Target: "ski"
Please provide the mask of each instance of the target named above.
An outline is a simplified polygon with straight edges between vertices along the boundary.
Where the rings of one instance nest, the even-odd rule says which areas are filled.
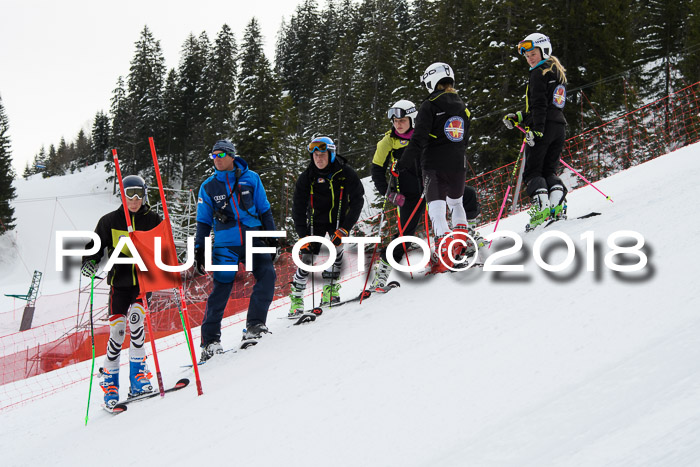
[[[296,318],[296,321],[292,324],[294,325],[298,325],[306,323],[315,321],[318,315],[312,311],[306,311],[301,314],[301,315],[293,317],[289,319],[293,319]]]
[[[235,353],[239,349],[235,348],[230,348],[232,349],[228,349],[214,355],[219,355],[231,352]],[[212,359],[214,357],[212,357],[207,360],[202,361],[198,361],[198,366],[201,366]],[[191,364],[181,365],[181,368],[192,368],[193,364],[189,363]]]
[[[313,309],[304,311],[301,315],[296,315],[287,318],[296,320],[292,325],[298,325],[315,321],[317,317],[321,315],[325,309],[338,307],[350,303],[369,298],[373,294],[384,294],[395,288],[400,287],[400,283],[397,281],[392,281],[388,283],[383,291],[369,289],[365,290],[355,297],[335,303],[323,304]]]
[[[257,345],[259,339],[249,339],[242,341],[239,347],[239,348],[243,350],[253,346]]]
[[[102,404],[103,409],[109,413],[115,415],[125,412],[128,408],[128,404],[135,402],[153,398],[160,395],[159,391],[154,390],[154,391],[140,396],[129,398],[123,401],[118,402],[113,408],[109,408]],[[174,392],[187,386],[190,381],[186,377],[178,381],[174,386],[164,390],[164,393]]]
[[[142,395],[128,398],[124,401],[120,401],[117,405],[121,404],[126,405],[131,403],[153,398],[157,396],[160,396],[160,392],[157,390],[153,390],[155,391]],[[182,378],[173,386],[164,390],[164,393],[168,393],[176,391],[184,388],[189,384],[190,380],[186,378]]]
[[[590,213],[570,219],[565,217],[557,219],[552,219],[547,222],[544,226],[543,228],[546,228],[552,224],[563,220],[573,220],[584,219],[600,215],[602,214],[598,212],[590,212]]]

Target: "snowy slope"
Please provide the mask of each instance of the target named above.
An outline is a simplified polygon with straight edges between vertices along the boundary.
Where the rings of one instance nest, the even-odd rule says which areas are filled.
[[[614,199],[612,204],[588,187],[569,195],[569,217],[599,211],[602,216],[559,223],[552,227],[570,236],[576,246],[576,262],[562,273],[545,273],[534,262],[532,250],[540,232],[523,235],[524,249],[509,260],[525,265],[522,273],[497,273],[477,270],[412,280],[394,273],[404,286],[388,294],[328,311],[313,324],[291,328],[278,309],[267,320],[272,333],[251,350],[221,355],[200,369],[205,395],[198,397],[194,388],[131,406],[127,413],[114,417],[98,409],[101,391],[93,384],[89,424],[85,428],[86,383],[28,405],[0,413],[0,444],[3,465],[73,465],[91,460],[105,466],[203,464],[273,466],[389,466],[698,465],[700,446],[700,305],[696,267],[700,256],[694,243],[700,231],[700,220],[683,200],[697,198],[700,172],[700,144],[696,144],[599,182],[598,187]],[[614,273],[603,265],[607,236],[619,230],[635,230],[644,236],[650,263],[639,273]],[[179,367],[188,360],[186,347],[182,346],[159,354],[166,385],[193,372]],[[578,237],[585,231],[594,231],[597,255],[594,273],[586,271],[586,243]],[[524,213],[502,221],[498,229],[521,233],[526,220]],[[242,323],[224,329],[224,347],[237,345]],[[553,248],[544,256],[554,265],[566,256],[564,248]],[[340,293],[350,293],[362,284],[348,284]],[[122,374],[122,395],[128,382]]]
[[[16,229],[11,234],[0,236],[0,293],[0,312],[19,306],[23,306],[25,302],[14,302],[3,294],[25,294],[30,285],[33,271],[38,270],[43,273],[41,293],[52,294],[77,289],[78,274],[66,277],[55,269],[55,232],[63,230],[94,230],[98,219],[104,214],[120,206],[120,201],[112,195],[112,184],[105,182],[107,175],[104,168],[104,162],[65,176],[43,179],[39,173],[26,180],[16,180],[17,196],[13,204],[18,221]]]

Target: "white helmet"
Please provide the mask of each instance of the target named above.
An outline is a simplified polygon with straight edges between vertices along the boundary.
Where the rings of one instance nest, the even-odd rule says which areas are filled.
[[[517,48],[520,55],[522,55],[526,52],[532,50],[536,47],[540,48],[542,59],[546,60],[549,59],[552,52],[552,48],[550,40],[546,35],[539,33],[532,33],[526,37],[526,38],[519,42]]]
[[[387,115],[390,120],[393,120],[393,118],[401,118],[408,117],[410,121],[411,127],[409,128],[415,128],[415,118],[418,113],[414,103],[408,100],[399,100],[389,109]]]
[[[448,64],[440,62],[437,62],[430,65],[426,70],[422,76],[421,83],[425,85],[429,92],[435,91],[435,87],[441,80],[446,79],[451,80],[453,85],[455,82],[453,69]]]

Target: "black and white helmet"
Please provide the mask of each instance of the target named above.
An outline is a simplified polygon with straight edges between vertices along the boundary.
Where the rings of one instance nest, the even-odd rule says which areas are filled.
[[[387,115],[390,120],[392,120],[395,118],[401,118],[408,117],[411,125],[410,128],[415,128],[415,118],[418,112],[414,103],[408,100],[403,99],[396,102],[388,111]]]
[[[453,69],[448,64],[441,62],[437,62],[432,64],[427,68],[422,76],[421,83],[424,84],[429,92],[435,91],[436,86],[440,81],[451,82],[454,86],[455,80]]]

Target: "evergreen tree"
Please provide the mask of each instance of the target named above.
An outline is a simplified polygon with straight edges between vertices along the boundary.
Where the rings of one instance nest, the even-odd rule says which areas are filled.
[[[33,165],[31,169],[35,173],[40,173],[45,172],[48,159],[48,155],[47,154],[44,146],[42,146],[39,152],[35,157],[33,161]]]
[[[638,59],[644,66],[645,85],[641,91],[646,96],[668,95],[682,86],[682,81],[676,85],[673,73],[673,64],[683,50],[688,32],[687,27],[687,19],[691,4],[690,0],[649,0],[639,5],[643,22],[637,33],[636,47],[639,52]]]
[[[466,49],[471,51],[463,57],[448,58],[455,61],[456,86],[472,115],[468,153],[470,166],[467,171],[468,178],[512,161],[518,156],[518,150],[522,137],[515,131],[508,132],[501,121],[505,113],[525,110],[524,95],[529,76],[527,65],[516,49],[517,42],[534,31],[530,29],[536,18],[534,13],[528,14],[508,0],[494,0],[478,11],[478,15],[470,20],[475,22],[469,44],[457,42],[449,47],[453,51]],[[462,23],[463,30],[470,26]]]
[[[6,115],[1,96],[0,99],[0,220],[2,232],[14,229],[15,225],[14,208],[10,203],[16,198],[16,190],[13,185],[15,177],[15,173],[12,164],[12,158],[11,141],[9,135],[9,121]]]
[[[57,161],[57,154],[55,146],[52,143],[49,147],[48,155],[47,153],[46,157],[46,161],[44,170],[42,172],[42,178],[48,178],[52,176],[57,175],[56,171]]]
[[[68,151],[68,147],[63,136],[60,141],[58,150],[53,144],[49,147],[49,152],[46,163],[46,168],[42,174],[44,178],[65,174],[65,168],[64,164],[66,155]]]
[[[335,34],[327,29],[335,26],[332,13],[328,13],[326,23],[322,22],[322,18],[318,8],[316,0],[305,0],[297,8],[288,25],[284,26],[277,44],[276,59],[276,70],[280,78],[282,88],[289,92],[299,113],[300,125],[305,126],[310,116],[310,101],[327,70],[330,56],[335,49],[332,43],[335,39]]]
[[[211,59],[206,68],[206,79],[211,82],[207,105],[209,120],[205,141],[208,143],[223,138],[232,138],[234,130],[234,114],[235,92],[237,73],[237,47],[234,35],[229,26],[224,24],[217,35]]]
[[[328,72],[321,83],[316,93],[311,99],[311,110],[308,122],[302,129],[301,134],[307,141],[318,135],[328,135],[333,139],[338,148],[338,152],[346,154],[358,148],[359,144],[356,136],[359,124],[357,117],[362,107],[362,100],[353,95],[356,64],[356,52],[358,41],[358,36],[363,26],[358,7],[351,0],[346,0],[337,9],[337,17],[343,19],[337,28],[338,40],[338,46],[328,68]]]
[[[112,147],[118,149],[118,153],[121,157],[121,148],[127,148],[130,144],[130,134],[131,114],[129,109],[126,91],[123,76],[118,76],[117,85],[112,94],[110,112],[112,117],[111,132],[110,140]],[[106,157],[109,162],[104,169],[109,173],[114,173],[114,168],[112,162],[112,155],[110,154]]]
[[[183,102],[179,76],[175,69],[171,69],[166,79],[164,94],[164,133],[165,139],[158,144],[159,152],[159,164],[164,184],[171,186],[181,186],[181,182],[176,182],[176,178],[181,181],[182,168],[181,163],[184,145],[185,123],[185,116],[182,107]]]
[[[577,18],[579,23],[567,28],[568,34],[562,34],[563,46],[571,44],[560,57],[568,72],[567,76],[571,82],[568,88],[573,90],[576,84],[582,85],[591,84],[595,85],[584,90],[595,110],[586,105],[590,114],[583,125],[586,129],[601,122],[594,113],[613,115],[625,110],[630,97],[624,79],[635,81],[637,73],[628,74],[633,65],[634,54],[638,47],[634,40],[638,18],[634,6],[640,4],[631,0],[621,0],[617,2],[611,2],[604,0],[591,0],[585,5],[573,2],[567,22],[574,22]],[[565,107],[565,114],[572,123],[576,120],[576,105]],[[572,103],[580,105],[580,98]],[[571,91],[567,102],[572,102]],[[562,51],[562,45],[555,45]],[[559,54],[555,48],[555,55]]]
[[[687,82],[686,84],[692,84],[697,81],[700,76],[700,0],[690,0],[687,7],[687,12],[685,33],[683,41],[683,48],[680,53],[678,67],[681,71],[683,76]]]
[[[296,178],[306,167],[309,161],[309,157],[306,148],[306,139],[298,133],[298,115],[291,96],[287,95],[281,99],[280,104],[274,116],[269,130],[272,143],[270,148],[269,165],[260,171],[267,195],[276,216],[275,219],[277,230],[294,231],[291,213],[292,199],[295,187]]]
[[[120,163],[125,174],[136,173],[145,170],[152,171],[152,166],[148,138],[153,136],[156,142],[160,141],[163,136],[164,119],[163,92],[165,73],[164,59],[159,41],[155,39],[146,25],[136,43],[135,55],[131,62],[130,71],[127,80],[127,103],[129,111],[129,120],[127,125],[129,139],[124,150],[120,151]]]
[[[75,143],[73,161],[75,162],[75,166],[79,167],[83,167],[91,163],[91,149],[92,143],[85,133],[83,129],[81,129],[78,134],[76,138]]]
[[[26,180],[30,176],[34,174],[30,166],[29,162],[26,162],[25,165],[25,169],[24,169],[22,177]]]
[[[88,163],[96,163],[104,160],[108,160],[110,156],[110,123],[109,118],[104,112],[100,111],[95,116],[92,129],[91,138],[91,144],[90,159]]]
[[[236,106],[238,115],[238,120],[235,140],[238,154],[245,158],[253,168],[267,166],[270,153],[270,142],[269,128],[271,120],[279,105],[280,93],[276,79],[273,73],[268,60],[264,54],[262,40],[258,22],[254,17],[246,27],[240,55],[240,71]]]
[[[178,71],[180,107],[182,113],[183,133],[179,134],[182,139],[181,158],[180,162],[183,171],[182,178],[183,187],[194,186],[200,183],[204,173],[199,170],[202,166],[203,157],[207,150],[206,133],[209,115],[207,110],[210,93],[210,85],[211,81],[206,75],[205,70],[209,61],[210,45],[207,35],[203,33],[197,39],[191,33],[183,45]]]
[[[360,14],[365,20],[364,28],[359,37],[354,79],[352,85],[351,94],[357,97],[362,104],[357,116],[356,121],[359,125],[355,134],[359,148],[366,148],[365,154],[352,156],[362,158],[362,162],[354,163],[355,167],[362,168],[369,165],[365,162],[373,154],[376,143],[387,129],[386,110],[400,97],[396,92],[402,85],[397,72],[400,68],[404,51],[396,46],[401,43],[402,38],[393,15],[393,2],[388,0],[366,0],[360,7]]]

